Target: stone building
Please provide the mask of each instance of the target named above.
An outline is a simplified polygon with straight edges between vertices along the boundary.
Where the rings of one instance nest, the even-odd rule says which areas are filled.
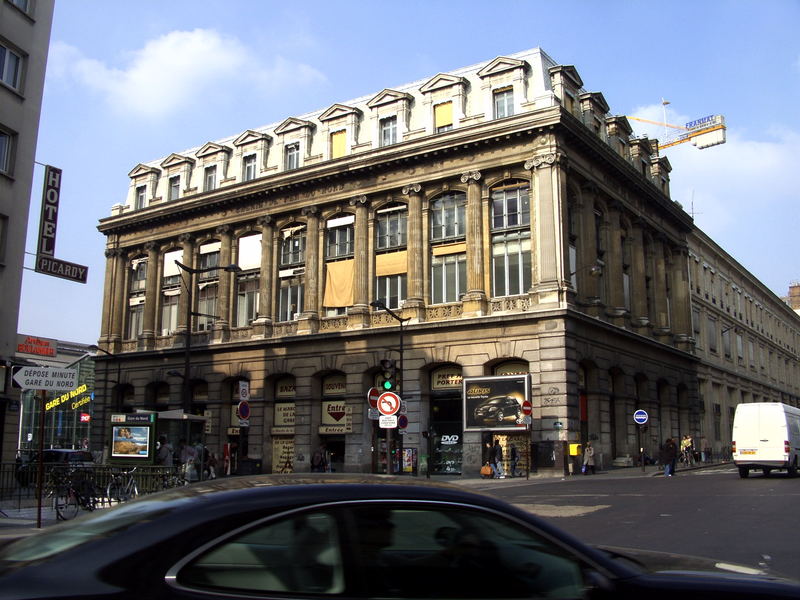
[[[134,167],[127,197],[98,227],[106,237],[107,266],[98,369],[119,377],[104,403],[108,411],[178,409],[207,417],[204,436],[211,451],[260,461],[263,472],[308,471],[314,450],[324,444],[337,471],[385,471],[387,442],[397,469],[475,475],[489,441],[531,450],[533,468],[562,470],[569,442],[593,441],[601,466],[629,463],[641,445],[631,413],[643,407],[651,417],[641,443],[652,455],[667,436],[702,433],[704,413],[694,344],[689,267],[694,229],[691,217],[669,196],[670,165],[653,140],[634,137],[626,118],[612,115],[601,92],[587,92],[575,67],[558,64],[538,48],[378,92]],[[531,373],[532,422],[528,431],[520,414],[478,430],[465,427],[462,378]],[[401,364],[402,429],[380,429],[365,398],[386,358]],[[251,417],[243,422],[236,413],[243,382],[249,387]],[[791,374],[797,399],[797,353]],[[92,443],[101,444],[104,431],[97,429]]]

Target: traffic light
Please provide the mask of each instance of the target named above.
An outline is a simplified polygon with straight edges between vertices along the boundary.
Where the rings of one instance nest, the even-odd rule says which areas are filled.
[[[380,364],[381,368],[379,384],[381,391],[390,391],[397,392],[397,371],[395,361],[391,359],[383,359]]]

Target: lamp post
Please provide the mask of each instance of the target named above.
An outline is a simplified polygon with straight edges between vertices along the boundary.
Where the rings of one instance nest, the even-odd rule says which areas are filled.
[[[399,343],[400,365],[400,375],[398,379],[400,390],[400,398],[404,392],[404,366],[403,362],[404,356],[404,324],[411,319],[401,317],[393,311],[381,300],[375,300],[370,303],[370,306],[379,310],[384,310],[399,323]],[[391,430],[387,428],[387,468],[388,474],[393,474],[393,467],[391,457]]]
[[[191,392],[190,373],[191,343],[193,327],[192,326],[192,316],[203,316],[203,314],[193,311],[193,301],[194,275],[215,271],[220,268],[216,266],[201,268],[194,268],[183,264],[175,259],[175,263],[180,269],[188,274],[188,281],[182,276],[181,278],[187,293],[185,333],[183,382],[182,389],[181,403],[183,412],[188,414],[191,410]],[[222,268],[223,272],[233,273],[240,272],[241,268],[235,264],[231,264]]]

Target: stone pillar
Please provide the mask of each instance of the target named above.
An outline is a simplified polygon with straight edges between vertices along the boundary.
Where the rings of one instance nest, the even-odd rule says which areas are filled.
[[[567,215],[566,200],[567,196],[565,168],[566,156],[559,152],[552,136],[542,136],[538,141],[538,147],[536,155],[525,163],[525,170],[532,170],[531,229],[532,253],[532,278],[531,301],[538,308],[551,307],[556,308],[560,305],[559,288],[559,281],[564,273],[567,262],[568,240],[562,224],[566,222]]]
[[[270,216],[263,216],[256,220],[261,229],[260,289],[259,296],[259,304],[256,318],[252,325],[255,336],[272,337],[272,325],[274,321],[273,308],[273,297],[275,270],[273,263],[274,219]]]
[[[188,307],[189,300],[187,287],[195,284],[193,274],[180,270],[180,274],[182,281],[181,293],[179,300],[177,320],[177,332],[186,332],[188,325],[186,321],[188,310],[195,310],[194,306]],[[182,264],[190,268],[194,268],[194,240],[192,235],[188,234],[181,234],[179,240],[182,246]],[[196,290],[192,290],[192,296],[196,299]]]
[[[619,207],[613,207],[609,213],[609,246],[606,253],[604,272],[610,296],[607,300],[606,314],[616,326],[624,326],[624,318],[626,313],[623,283],[623,270],[624,250],[622,246],[622,235],[620,221],[621,214]]]
[[[635,224],[631,233],[632,240],[631,245],[632,266],[631,283],[631,288],[632,297],[631,301],[632,307],[631,322],[634,327],[646,327],[650,322],[650,317],[648,313],[646,289],[646,279],[647,275],[645,251],[643,237],[643,227],[639,224]]]
[[[600,249],[598,243],[596,232],[594,199],[598,193],[597,187],[590,183],[583,189],[581,209],[579,214],[581,224],[580,229],[576,273],[578,303],[587,308],[589,313],[598,317],[597,309],[600,299],[600,277],[596,276],[592,270],[598,263]]]
[[[401,192],[408,197],[407,250],[408,259],[407,290],[408,296],[403,305],[404,315],[413,319],[424,320],[425,311],[424,292],[423,254],[424,250],[423,235],[423,224],[421,188],[420,184],[412,184],[404,187]]]
[[[115,331],[114,326],[115,313],[120,310],[124,310],[126,303],[125,299],[117,295],[116,282],[120,275],[119,260],[120,262],[121,253],[118,249],[110,248],[105,250],[106,262],[106,267],[104,283],[104,302],[103,306],[100,339],[101,343],[107,344],[120,340],[119,331]]]
[[[655,310],[655,328],[654,333],[660,336],[669,335],[670,331],[670,325],[669,305],[667,299],[667,270],[664,251],[664,241],[659,239],[655,241],[654,248],[654,284],[652,288],[654,296]]]
[[[369,253],[368,197],[363,195],[350,199],[349,204],[356,209],[354,229],[354,304],[348,311],[348,329],[359,329],[368,327],[370,322],[370,310],[368,304],[370,295],[369,272],[368,266],[370,258]]]
[[[218,319],[214,322],[213,331],[213,337],[215,341],[224,341],[228,339],[230,323],[232,318],[231,311],[232,279],[237,274],[224,271],[222,269],[232,263],[232,251],[233,235],[231,227],[227,225],[221,225],[216,228],[215,232],[221,239],[220,254],[220,264],[218,284]]]
[[[307,217],[305,275],[305,296],[304,309],[300,314],[297,333],[316,333],[319,326],[319,317],[318,313],[319,301],[319,279],[320,275],[319,238],[320,234],[319,229],[319,210],[316,205],[302,209],[302,214]]]
[[[127,263],[127,257],[125,252],[118,249],[114,260],[115,264],[113,283],[114,290],[112,296],[116,300],[112,309],[112,327],[110,339],[118,350],[118,344],[126,338],[125,327],[125,318],[127,311],[128,301],[126,293],[129,279],[126,267]]]
[[[147,253],[148,260],[147,265],[145,293],[145,301],[143,325],[143,333],[141,339],[142,349],[147,350],[154,350],[156,333],[155,329],[156,319],[156,314],[159,305],[158,284],[158,272],[159,246],[154,242],[151,241],[146,243],[144,247]]]
[[[467,269],[467,291],[463,299],[463,316],[480,316],[487,313],[487,296],[484,286],[484,263],[483,256],[484,244],[482,227],[483,221],[482,216],[480,171],[470,171],[461,175],[461,183],[468,183],[466,212],[467,224],[467,249],[466,253]]]
[[[672,329],[678,348],[690,352],[693,346],[690,342],[693,334],[691,317],[690,286],[688,271],[689,257],[688,248],[684,248],[674,251],[671,271],[672,285],[672,310],[673,318]]]

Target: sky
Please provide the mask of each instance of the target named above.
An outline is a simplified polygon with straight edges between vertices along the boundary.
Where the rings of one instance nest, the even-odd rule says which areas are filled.
[[[662,151],[672,164],[671,196],[696,218],[694,223],[778,296],[787,296],[790,283],[800,280],[797,150],[800,145],[800,123],[797,118],[800,95],[800,0],[602,1],[507,0],[501,4],[468,0],[340,1],[276,2],[265,0],[56,0],[36,161],[63,169],[55,257],[89,267],[87,285],[24,270],[19,333],[93,345],[99,339],[105,266],[104,237],[96,227],[126,195],[134,166],[255,128],[504,55],[540,47],[559,64],[576,66],[587,91],[602,92],[613,113],[681,125],[710,114],[725,116],[728,143],[699,151],[688,142]],[[28,232],[26,267],[34,266],[44,167],[36,165]],[[632,121],[635,133],[663,139],[665,128]]]

